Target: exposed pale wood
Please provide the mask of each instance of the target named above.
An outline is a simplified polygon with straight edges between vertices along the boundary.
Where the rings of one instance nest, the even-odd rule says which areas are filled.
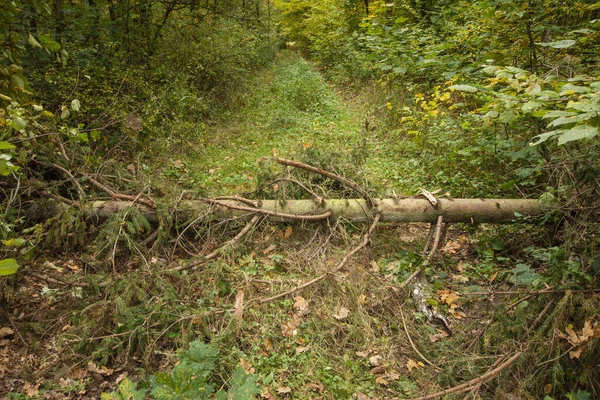
[[[267,200],[257,201],[260,209],[273,221],[291,221],[290,216],[303,221],[302,216],[306,216],[306,221],[330,212],[330,220],[344,219],[353,222],[370,222],[374,213],[381,214],[381,222],[421,222],[436,223],[439,216],[443,216],[444,223],[504,223],[514,221],[516,212],[524,217],[540,217],[547,209],[536,200],[508,199],[438,199],[438,206],[434,208],[427,199],[407,198],[403,199],[375,199],[375,209],[370,210],[364,199],[329,199],[319,203],[312,200],[288,200],[283,204],[277,200]],[[181,203],[177,211],[183,219],[197,212],[205,212],[211,209],[215,215],[225,217],[242,216],[253,210],[241,207],[237,201],[230,200],[214,201],[211,206],[205,201],[188,200]],[[132,205],[132,202],[113,200],[109,201],[96,201],[88,204],[86,211],[90,216],[103,219]],[[137,206],[150,221],[157,221],[156,210],[138,203]]]

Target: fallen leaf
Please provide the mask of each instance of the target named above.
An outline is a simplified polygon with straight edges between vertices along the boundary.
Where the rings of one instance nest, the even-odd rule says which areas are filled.
[[[70,329],[71,327],[71,325],[69,324],[67,324],[61,328],[61,332],[64,332]]]
[[[488,280],[489,283],[491,283],[495,280],[498,275],[499,271],[496,271]]]
[[[579,359],[581,355],[584,348],[584,346],[580,346],[576,348],[568,352],[571,359]]]
[[[551,393],[553,388],[553,385],[551,384],[547,384],[544,386],[543,393],[547,395]]]
[[[357,400],[370,400],[370,398],[368,396],[361,392],[360,392],[358,393],[357,394]]]
[[[39,391],[38,389],[40,385],[40,383],[38,383],[33,385],[28,382],[25,382],[23,386],[23,391],[25,391],[25,394],[30,397],[34,397],[38,395]]]
[[[87,369],[89,372],[105,376],[109,376],[113,374],[114,373],[114,369],[110,369],[104,366],[100,368],[97,367],[94,363],[90,361],[87,365]]]
[[[458,274],[452,274],[451,277],[453,281],[461,283],[465,283],[469,281],[469,277],[464,275]]]
[[[409,374],[413,369],[417,369],[422,368],[423,363],[419,363],[412,359],[409,359],[406,364],[406,366],[408,370]]]
[[[342,320],[348,317],[349,313],[349,311],[348,309],[344,307],[340,307],[337,311],[333,316],[335,319]]]
[[[462,261],[459,261],[459,262],[456,268],[458,272],[463,273],[464,271],[464,267]]]
[[[289,239],[291,236],[293,232],[293,230],[292,226],[289,226],[286,230],[284,234],[284,238],[287,239]]]
[[[439,339],[439,337],[437,335],[433,334],[429,334],[429,339],[431,343],[434,343],[438,341]]]
[[[281,387],[276,390],[276,392],[279,394],[287,394],[291,392],[293,390],[289,387]]]
[[[237,294],[234,306],[234,314],[233,314],[235,318],[241,319],[243,314],[243,308],[244,292],[240,290]]]
[[[128,372],[126,371],[122,373],[116,378],[115,383],[117,385],[122,381],[128,376]]]
[[[379,273],[380,272],[379,267],[377,261],[373,260],[370,264],[371,268],[371,272],[375,273]]]
[[[266,350],[272,351],[274,348],[271,339],[267,338],[266,340],[265,338],[264,346]]]
[[[389,371],[391,372],[386,373],[385,377],[391,380],[395,381],[400,379],[400,375],[394,371]]]
[[[390,383],[382,376],[377,376],[375,380],[375,382],[381,385],[386,386]]]
[[[304,346],[300,346],[295,348],[295,354],[300,354],[306,352],[310,350],[310,346],[302,347]]]
[[[13,335],[14,333],[13,329],[12,329],[8,327],[4,327],[0,328],[0,338],[4,338],[2,337]]]
[[[450,305],[454,303],[460,299],[459,293],[448,290],[441,290],[437,292],[441,299],[444,304]]]
[[[306,387],[308,390],[312,390],[317,392],[319,394],[323,393],[325,391],[325,387],[324,384],[319,381],[315,382],[313,382],[309,383]]]
[[[386,367],[381,365],[376,367],[375,367],[370,370],[370,373],[374,375],[381,374],[382,374],[386,371]]]
[[[354,354],[359,357],[364,358],[368,357],[369,353],[369,351],[358,351]]]
[[[70,379],[60,378],[58,382],[59,386],[62,388],[64,388],[70,385],[73,382]]]
[[[309,304],[307,300],[300,296],[296,296],[295,298],[294,296],[294,303],[293,308],[297,310],[299,315],[302,316],[306,315],[310,313]]]
[[[296,326],[293,321],[288,321],[286,324],[282,325],[282,329],[281,332],[282,336],[287,337],[295,336],[297,333]]]
[[[240,361],[240,363],[246,374],[254,374],[255,372],[255,368],[251,365],[250,361],[248,361],[243,358],[241,358]]]
[[[381,355],[375,355],[369,358],[369,364],[374,367],[380,365],[383,358]]]
[[[272,244],[266,248],[263,252],[263,254],[267,254],[271,252],[277,248],[278,247],[274,244]]]
[[[273,184],[272,188],[274,192],[277,192],[279,188],[279,185],[277,184]]]

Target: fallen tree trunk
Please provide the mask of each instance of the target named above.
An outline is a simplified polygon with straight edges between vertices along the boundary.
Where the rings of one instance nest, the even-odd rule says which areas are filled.
[[[539,217],[550,208],[542,205],[536,200],[510,199],[439,199],[436,208],[427,199],[415,198],[405,198],[403,199],[374,199],[375,208],[370,210],[364,199],[329,199],[319,203],[313,200],[288,200],[283,203],[277,200],[258,200],[256,209],[234,200],[193,200],[182,202],[176,211],[179,217],[184,219],[200,213],[210,212],[219,217],[238,217],[250,215],[254,213],[264,213],[271,221],[311,221],[320,220],[314,216],[324,216],[320,219],[336,220],[341,219],[353,222],[366,222],[372,220],[374,214],[380,213],[382,222],[416,222],[435,223],[441,214],[445,223],[502,223],[514,221],[517,215],[524,217]],[[115,213],[130,207],[134,203],[127,201],[98,201],[88,204],[85,209],[88,216],[102,220]],[[155,210],[144,205],[136,204],[149,221],[157,221],[157,215]]]

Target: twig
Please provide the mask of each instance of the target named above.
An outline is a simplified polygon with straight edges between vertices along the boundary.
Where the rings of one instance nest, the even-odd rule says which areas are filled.
[[[451,388],[440,391],[432,394],[410,399],[413,400],[430,400],[439,397],[454,393],[462,393],[471,389],[472,386],[479,383],[483,383],[488,380],[494,377],[514,363],[521,355],[523,353],[519,351],[509,359],[501,364],[493,370],[489,371],[482,375],[476,378],[464,383]]]
[[[263,303],[269,302],[294,293],[309,286],[318,282],[326,278],[328,275],[333,274],[340,270],[347,262],[351,257],[368,244],[370,237],[375,229],[381,217],[381,214],[376,214],[372,223],[368,231],[364,236],[363,241],[359,245],[346,255],[342,261],[331,271],[321,275],[301,285],[284,292],[278,294],[268,298],[264,298],[257,301],[262,304]]]
[[[217,200],[212,199],[208,198],[204,198],[199,200],[202,201],[224,207],[238,210],[268,215],[284,219],[304,221],[318,221],[328,219],[332,214],[330,210],[322,214],[312,215],[303,215],[291,214],[279,213],[272,211],[256,208],[247,207],[224,203]]]
[[[443,221],[443,216],[439,215],[437,219],[434,241],[431,249],[427,257],[420,267],[417,268],[404,282],[399,285],[398,289],[402,289],[405,287],[415,278],[422,272],[423,268],[427,266],[430,262],[439,246],[442,229]],[[430,236],[432,236],[433,226],[430,230]],[[425,249],[429,248],[427,243],[426,245]],[[430,239],[428,237],[428,244]]]
[[[273,182],[286,181],[297,185],[300,187],[313,197],[316,199],[319,204],[323,204],[324,200],[323,198],[318,195],[313,191],[301,182],[297,180],[289,178],[279,178],[271,182]]]
[[[227,247],[232,247],[236,245],[256,224],[262,216],[258,214],[253,217],[239,233],[233,238],[228,241],[218,249],[196,261],[191,262],[185,266],[181,266],[170,269],[169,271],[179,271],[193,267],[194,267],[212,259],[213,259],[223,252]]]
[[[79,183],[71,172],[65,168],[57,164],[53,163],[50,164],[55,168],[58,169],[66,174],[76,187],[76,188],[78,192],[80,201],[83,201],[86,197],[85,192]]]
[[[273,160],[283,165],[289,166],[302,169],[325,176],[335,180],[345,185],[350,187],[360,194],[365,200],[367,205],[371,210],[375,205],[369,194],[363,189],[355,182],[349,179],[325,170],[306,164],[296,161],[273,157]]]
[[[78,172],[84,176],[93,184],[99,188],[104,191],[112,197],[116,199],[135,202],[146,205],[150,207],[155,208],[155,204],[151,199],[140,198],[140,196],[134,196],[116,193],[108,187],[93,178],[88,174],[84,172]]]
[[[56,139],[60,150],[62,155],[69,164],[71,161],[71,160],[68,156],[65,150],[64,145],[61,139],[60,140],[60,135],[56,135]]]
[[[600,293],[600,288],[595,289],[546,289],[535,291],[499,291],[477,292],[466,292],[461,294],[462,296],[477,295],[528,295],[551,294],[563,294],[567,292],[578,293]]]
[[[32,271],[28,271],[28,274],[32,277],[52,284],[61,285],[72,286],[89,287],[89,284],[85,283],[86,282],[80,283],[74,283],[68,282],[61,280],[56,279],[48,276],[44,276]]]
[[[442,371],[442,369],[438,367],[431,362],[418,350],[413,341],[409,333],[405,320],[402,309],[401,308],[399,309],[404,329],[408,339],[413,349],[421,358],[424,362],[431,366],[435,369],[439,371]]]
[[[12,319],[9,313],[2,307],[2,310],[5,314],[10,324],[13,328],[14,332],[16,332],[17,335],[23,344],[26,346],[28,345],[27,343],[22,336],[16,325]]]
[[[156,230],[151,233],[147,238],[142,241],[143,246],[144,245],[147,245],[155,239],[159,234],[161,230],[161,229],[160,225]]]
[[[255,201],[236,195],[234,196],[220,196],[215,198],[215,200],[233,200],[247,205],[255,208],[259,208],[260,207],[260,203],[259,201]]]
[[[506,355],[503,355],[494,362],[488,369],[488,371],[492,370],[495,368],[506,359]],[[483,382],[478,382],[474,388],[472,388],[471,393],[475,396],[478,392],[480,389]]]
[[[536,329],[542,321],[543,319],[550,310],[558,298],[554,297],[548,303],[540,313],[531,325],[527,330],[525,334],[527,336],[529,336],[532,332],[532,331]]]

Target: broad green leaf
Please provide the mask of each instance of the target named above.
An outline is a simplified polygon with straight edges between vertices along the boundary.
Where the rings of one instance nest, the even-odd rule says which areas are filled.
[[[61,49],[61,45],[52,39],[51,35],[49,34],[45,34],[43,35],[39,35],[38,38],[41,43],[43,43],[46,48],[51,51],[56,52],[60,50]]]
[[[70,113],[69,109],[65,106],[63,106],[60,118],[63,120],[68,119],[70,115]]]
[[[566,117],[577,115],[579,113],[574,112],[557,110],[552,110],[554,111],[547,112],[543,117],[543,119],[551,118]]]
[[[15,147],[14,145],[8,142],[4,141],[0,141],[0,150],[14,149]]]
[[[19,116],[13,115],[11,119],[12,123],[11,122],[12,127],[16,130],[21,131],[25,130],[25,129],[27,125],[27,121],[21,117]]]
[[[394,67],[392,71],[397,74],[403,75],[404,74],[407,72],[406,68],[405,68],[401,66],[396,66],[398,67]]]
[[[20,246],[26,242],[25,239],[21,238],[12,238],[2,242],[4,246],[9,247],[16,247]]]
[[[534,136],[532,139],[538,139],[528,145],[532,146],[535,146],[540,144],[546,141],[551,138],[560,134],[563,133],[563,129],[558,129],[560,130],[555,130],[551,131],[538,135]]]
[[[460,84],[458,85],[453,85],[449,88],[458,91],[462,91],[469,92],[473,93],[478,91],[477,87],[476,87],[469,85]]]
[[[586,102],[570,102],[567,106],[568,109],[574,109],[583,112],[593,112],[600,113],[600,105],[598,104],[594,104]]]
[[[589,88],[581,86],[570,84],[567,83],[561,87],[561,91],[560,94],[561,96],[566,94],[577,93],[587,93],[589,92]]]
[[[31,46],[35,48],[42,48],[41,44],[30,34],[29,33],[28,41]]]
[[[556,127],[564,125],[586,121],[591,119],[597,116],[597,112],[589,112],[585,113],[579,114],[572,116],[564,117],[560,117],[552,121],[547,125],[550,127]]]
[[[534,111],[541,106],[542,106],[542,103],[537,101],[532,100],[530,101],[529,101],[522,106],[522,111],[526,113],[530,113]]]
[[[249,400],[256,394],[260,394],[262,390],[257,383],[259,376],[252,374],[246,374],[244,370],[241,366],[238,365],[230,382],[231,389],[229,390],[229,394],[232,400]]]
[[[145,396],[146,390],[143,389],[137,390],[137,385],[126,377],[118,386],[118,391],[113,392],[109,393],[101,393],[101,400],[144,400]]]
[[[596,136],[600,133],[600,129],[598,127],[594,127],[587,125],[580,125],[582,126],[577,126],[564,132],[558,139],[558,144],[561,145],[573,141],[592,138]]]
[[[535,44],[544,47],[550,47],[556,49],[561,49],[568,48],[574,45],[577,42],[574,40],[563,40],[559,41],[551,42],[542,43],[544,42],[538,43]]]
[[[514,275],[514,280],[517,285],[530,285],[540,278],[539,274],[537,274],[529,265],[518,263],[513,271]]]
[[[71,109],[76,112],[78,112],[80,109],[80,101],[77,99],[73,99],[71,103]]]
[[[16,261],[15,259],[9,258],[10,259],[5,259],[0,261],[0,276],[6,276],[11,275],[16,273],[20,266],[19,265]]]

